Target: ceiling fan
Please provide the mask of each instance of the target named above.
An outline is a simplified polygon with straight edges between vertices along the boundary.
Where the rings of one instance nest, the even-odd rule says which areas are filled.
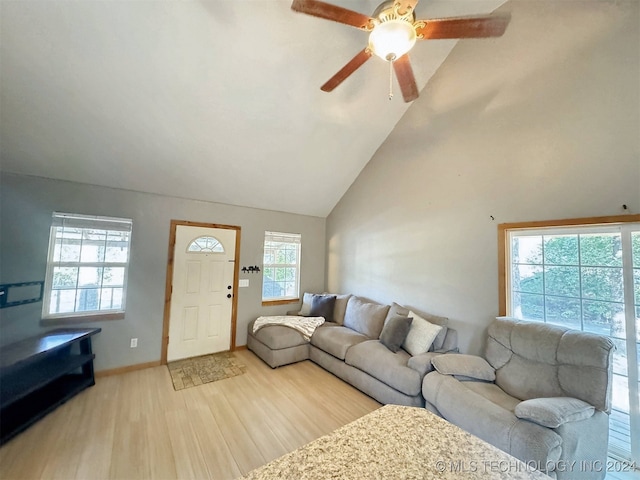
[[[348,25],[369,32],[369,44],[323,85],[320,90],[331,92],[374,54],[390,63],[390,77],[392,67],[395,71],[405,102],[410,102],[418,98],[419,94],[408,53],[417,40],[499,37],[503,34],[510,20],[510,14],[482,16],[416,20],[414,10],[418,0],[387,0],[377,7],[371,17],[342,7],[317,0],[293,0],[291,7],[294,11]],[[390,100],[392,95],[390,78]]]

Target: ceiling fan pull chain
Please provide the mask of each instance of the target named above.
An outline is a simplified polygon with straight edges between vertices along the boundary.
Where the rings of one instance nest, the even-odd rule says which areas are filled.
[[[388,62],[389,64],[389,100],[391,101],[393,97],[393,60],[392,60]]]

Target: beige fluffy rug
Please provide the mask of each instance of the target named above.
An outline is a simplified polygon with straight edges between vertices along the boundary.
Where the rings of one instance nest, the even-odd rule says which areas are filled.
[[[167,364],[175,391],[244,374],[247,368],[236,358],[232,352],[222,352],[218,353],[174,361]]]

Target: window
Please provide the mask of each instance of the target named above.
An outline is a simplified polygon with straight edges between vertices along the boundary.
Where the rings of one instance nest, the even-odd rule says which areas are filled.
[[[53,212],[45,282],[45,293],[43,305],[43,318],[59,318],[109,315],[114,318],[123,318],[125,309],[127,275],[129,262],[132,220],[116,218],[89,216]]]
[[[613,359],[612,411],[610,417],[609,449],[611,454],[622,459],[636,462],[640,461],[640,418],[638,364],[640,357],[640,221],[640,216],[623,217],[618,223],[592,221],[581,225],[579,221],[569,221],[532,226],[514,224],[501,226],[501,258],[505,266],[501,268],[502,294],[500,313],[520,319],[550,323],[610,337],[616,346]]]
[[[187,248],[187,252],[194,253],[192,252],[201,253],[224,253],[224,248],[220,242],[214,237],[208,236],[202,236],[197,238],[190,242]]]
[[[265,232],[262,298],[263,302],[278,301],[297,301],[299,296],[300,257],[301,249],[301,234],[295,234],[271,232]]]

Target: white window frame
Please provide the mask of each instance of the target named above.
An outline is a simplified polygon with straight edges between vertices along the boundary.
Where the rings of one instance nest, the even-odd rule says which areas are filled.
[[[265,231],[263,263],[262,278],[264,284],[267,269],[272,268],[295,268],[296,272],[294,295],[285,295],[277,297],[266,297],[262,296],[262,304],[287,303],[294,303],[299,301],[300,282],[301,268],[300,270],[301,258],[301,252],[302,238],[301,234]],[[274,243],[292,245],[297,249],[296,256],[296,263],[270,263],[266,262],[266,250]]]
[[[127,283],[130,259],[131,245],[132,219],[85,215],[57,212],[53,212],[50,233],[44,289],[42,316],[43,322],[78,321],[118,319],[124,318],[127,294]],[[124,268],[122,291],[122,300],[119,308],[94,310],[88,311],[82,310],[70,312],[49,313],[53,289],[53,280],[55,267],[96,267],[100,268],[117,267]],[[114,262],[103,261],[99,262],[83,262],[80,257],[77,261],[64,261],[54,258],[57,232],[65,228],[96,230],[103,230],[109,232],[128,232],[128,244],[126,261]],[[76,292],[84,289],[79,288],[76,279]],[[82,239],[80,248],[82,252]]]
[[[600,217],[551,221],[505,224],[498,226],[499,297],[499,316],[512,316],[511,293],[511,247],[513,234],[532,235],[550,235],[600,233],[616,232],[621,234],[622,250],[622,264],[624,275],[624,298],[627,362],[629,390],[630,428],[632,432],[640,432],[640,406],[638,380],[639,373],[636,340],[636,318],[634,300],[634,294],[631,234],[639,231],[640,215],[627,215],[623,216]],[[630,452],[622,452],[610,447],[609,454],[624,461],[640,462],[640,437],[637,433],[631,437]]]

